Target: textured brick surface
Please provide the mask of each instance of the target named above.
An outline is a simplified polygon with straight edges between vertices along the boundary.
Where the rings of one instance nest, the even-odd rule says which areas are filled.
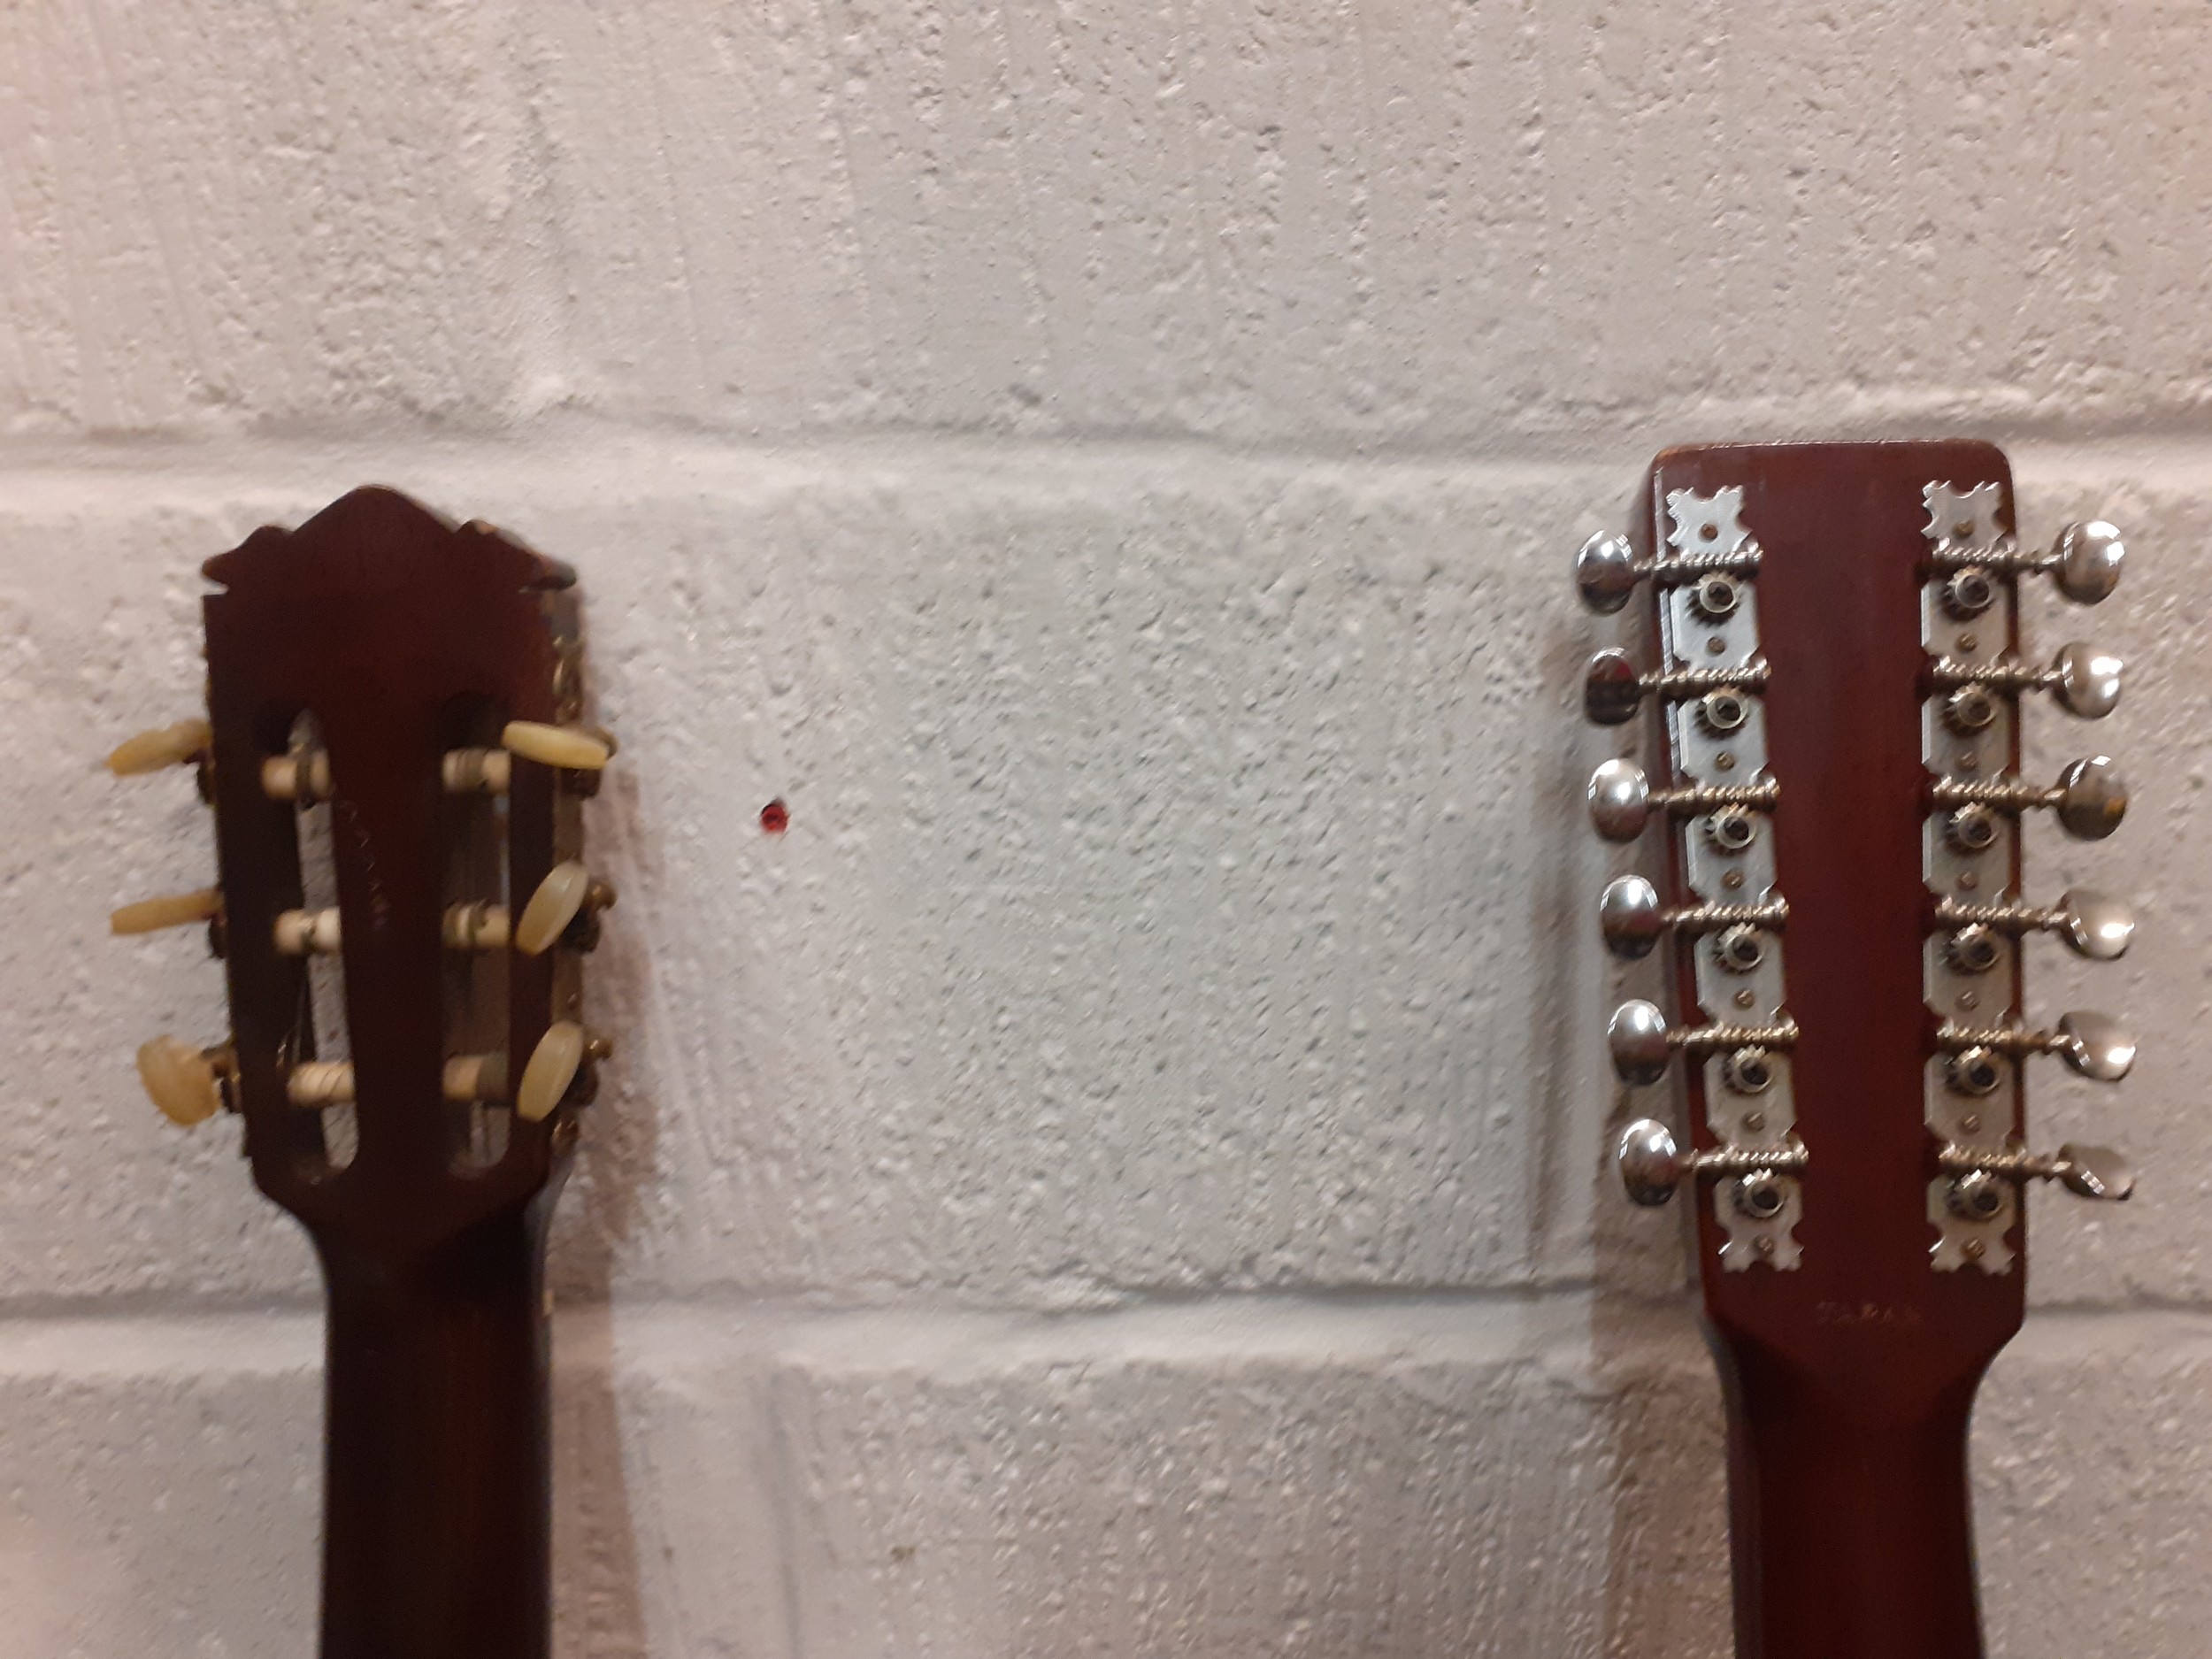
[[[1998,420],[2049,428],[2200,410],[2212,362],[2193,320],[2212,230],[2202,200],[2211,45],[2191,6],[1884,3],[1839,18],[1702,4],[1468,6],[1437,1],[1053,7],[902,0],[634,8],[447,0],[393,14],[75,4],[16,10],[4,24],[0,411],[28,429],[257,428],[294,421],[496,426],[554,404],[757,427],[886,426],[1445,441],[1720,426]]]
[[[559,1609],[563,1659],[1178,1654],[1713,1659],[1728,1649],[1716,1386],[1683,1306],[1676,1220],[1624,1210],[1605,1190],[1603,1011],[1652,978],[1602,961],[1588,911],[1610,856],[1582,827],[1581,782],[1609,745],[1575,718],[1578,664],[1617,632],[1572,608],[1565,551],[1620,517],[1651,449],[1699,438],[1964,432],[2012,441],[2028,533],[2093,509],[2130,530],[2128,582],[2093,618],[2031,603],[2038,654],[2084,634],[2130,657],[2128,700],[2103,728],[2032,717],[2032,771],[2107,749],[2137,786],[2129,826],[2094,848],[2031,835],[2031,891],[2088,880],[2132,895],[2147,925],[2124,964],[2092,969],[2032,946],[2030,1011],[2108,1007],[2145,1036],[2137,1076],[2116,1093],[2036,1072],[2036,1138],[2116,1141],[2147,1172],[2124,1212],[2037,1196],[2031,1326],[1988,1381],[1974,1454],[1993,1653],[2200,1659],[2212,1637],[2204,1463],[2212,1021],[2208,630],[2196,593],[2212,531],[2202,287],[2209,36],[2190,7],[1881,3],[1845,18],[1709,4],[1040,6],[910,0],[639,7],[457,0],[369,10],[73,0],[0,17],[0,1659],[295,1656],[308,1648],[318,1495],[315,1282],[302,1239],[254,1194],[224,1126],[183,1140],[155,1126],[127,1064],[146,1033],[220,1032],[219,977],[188,938],[109,941],[110,905],[206,879],[209,827],[182,778],[117,785],[95,763],[119,734],[192,706],[201,558],[371,479],[507,525],[586,572],[599,699],[625,749],[590,821],[595,858],[621,887],[590,995],[621,1045],[560,1223]]]

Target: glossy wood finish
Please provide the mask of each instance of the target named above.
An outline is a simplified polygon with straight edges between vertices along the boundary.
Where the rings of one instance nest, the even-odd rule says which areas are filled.
[[[503,720],[573,718],[575,607],[567,572],[482,526],[452,526],[392,491],[359,489],[293,531],[265,528],[209,565],[205,616],[217,821],[240,1110],[257,1183],[312,1234],[328,1285],[326,1514],[321,1653],[336,1659],[544,1659],[549,1640],[547,1361],[541,1266],[547,1219],[574,1140],[577,1092],[543,1123],[505,1122],[503,1156],[482,1159],[483,1109],[447,1103],[440,1082],[446,1056],[489,1048],[527,1057],[551,1019],[578,1017],[577,971],[565,951],[457,963],[440,936],[444,906],[461,898],[493,898],[503,856],[511,903],[528,895],[557,858],[574,856],[580,826],[573,798],[545,768],[518,759],[503,815],[488,798],[448,795],[440,765],[448,749],[494,740]],[[344,1005],[356,1081],[357,1151],[339,1168],[326,1148],[321,1115],[287,1103],[285,1072],[316,1052],[306,966],[273,948],[274,917],[302,902],[300,810],[263,792],[261,762],[285,750],[302,712],[314,715],[331,760],[330,845],[342,920]]]
[[[1928,776],[1922,761],[1924,485],[2000,482],[2011,494],[2005,457],[1985,443],[1868,445],[1735,446],[1671,450],[1654,462],[1640,526],[1645,552],[1663,532],[1668,490],[1744,488],[1743,519],[1765,553],[1755,581],[1762,647],[1772,668],[1764,695],[1770,769],[1783,790],[1774,818],[1779,885],[1791,907],[1784,962],[1788,1007],[1801,1030],[1793,1065],[1798,1130],[1808,1149],[1800,1271],[1724,1271],[1709,1196],[1700,1194],[1698,1246],[1709,1335],[1721,1367],[1728,1412],[1739,1659],[1973,1659],[1981,1653],[1966,1477],[1967,1417],[1979,1377],[2022,1319],[2024,1260],[2008,1276],[1932,1271],[1925,1188],[1936,1172],[1922,1081],[1935,1025],[1924,1002],[1923,951],[1929,902],[1922,869]],[[1697,1068],[1685,1067],[1689,1100],[1683,1118],[1710,1146]],[[1687,941],[1677,956],[1678,1008],[1695,1009]]]

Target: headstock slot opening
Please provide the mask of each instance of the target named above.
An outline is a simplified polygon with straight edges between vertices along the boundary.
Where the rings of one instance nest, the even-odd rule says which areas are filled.
[[[449,1062],[498,1056],[507,1071],[503,1086],[516,1074],[507,1049],[511,985],[511,952],[503,941],[508,920],[516,913],[510,872],[510,791],[479,788],[442,794],[441,835],[444,849],[443,898],[449,915],[471,906],[478,917],[497,912],[497,947],[448,949],[443,962],[444,1053]],[[446,1102],[450,1121],[452,1168],[463,1174],[495,1168],[506,1155],[511,1122],[505,1086],[486,1089],[497,1098]],[[472,695],[452,699],[440,714],[440,742],[448,752],[495,750],[509,711],[493,698]]]
[[[280,712],[271,722],[278,740],[268,745],[269,757],[290,763],[293,777],[306,785],[279,806],[288,810],[298,882],[288,909],[314,914],[335,910],[339,903],[326,752],[319,721],[311,710]],[[335,952],[310,952],[297,956],[299,984],[295,1022],[279,1048],[286,1068],[319,1062],[348,1063],[351,1054],[342,957]],[[296,1155],[314,1176],[333,1176],[349,1166],[358,1150],[358,1123],[350,1100],[293,1113],[300,1145]],[[251,941],[254,949],[274,949],[274,918],[268,924],[272,936]]]

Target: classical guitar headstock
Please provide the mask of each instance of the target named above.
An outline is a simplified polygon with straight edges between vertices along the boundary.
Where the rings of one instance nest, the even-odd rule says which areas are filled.
[[[189,764],[214,811],[219,883],[205,891],[127,906],[112,918],[118,933],[203,921],[227,971],[233,1033],[211,1047],[164,1036],[140,1049],[139,1071],[160,1110],[188,1126],[227,1109],[240,1112],[257,1184],[316,1232],[397,1256],[421,1249],[491,1211],[530,1202],[562,1169],[608,1045],[582,1025],[580,957],[597,940],[596,915],[614,895],[582,863],[580,807],[614,750],[605,733],[583,726],[582,645],[573,572],[478,521],[455,527],[394,491],[366,488],[346,495],[293,532],[267,526],[204,565],[208,716],[129,739],[109,759],[119,775]],[[348,1057],[319,1055],[318,1002],[326,1017],[342,1009]],[[318,998],[315,979],[336,966],[342,990]]]
[[[2125,1198],[2133,1177],[2114,1153],[2071,1144],[2047,1156],[2024,1149],[2021,1076],[2029,1056],[2054,1055],[2086,1077],[2117,1081],[2132,1064],[2133,1045],[2106,1016],[2076,1012],[2039,1031],[2023,1023],[2023,941],[2047,933],[2092,959],[2120,956],[2133,926],[2119,902],[2080,888],[2047,907],[2022,897],[2020,825],[2027,811],[2047,808],[2070,835],[2098,840],[2118,827],[2127,799],[2111,760],[2075,760],[2047,787],[2019,776],[2021,695],[2047,690],[2070,716],[2094,720],[2117,702],[2121,664],[2090,645],[2066,644],[2046,668],[2020,654],[2017,609],[2025,575],[2048,573],[2065,599],[2096,603],[2119,578],[2121,538],[2102,522],[2067,526],[2047,552],[2023,552],[2013,537],[2010,473],[2001,452],[1984,443],[1697,447],[1659,456],[1632,535],[1593,537],[1576,561],[1585,603],[1609,614],[1644,596],[1659,662],[1646,672],[1618,649],[1598,653],[1585,680],[1587,714],[1609,727],[1657,710],[1656,780],[1627,757],[1600,765],[1589,788],[1595,828],[1618,843],[1660,828],[1664,873],[1614,879],[1599,904],[1605,942],[1623,958],[1666,949],[1674,1009],[1631,1001],[1612,1017],[1613,1064],[1629,1085],[1659,1083],[1679,1057],[1690,1148],[1653,1118],[1629,1125],[1617,1153],[1630,1197],[1650,1205],[1692,1187],[1707,1308],[1724,1329],[1801,1350],[1824,1327],[1891,1325],[1976,1372],[2020,1317],[2024,1182],[2050,1178],[2088,1197]]]

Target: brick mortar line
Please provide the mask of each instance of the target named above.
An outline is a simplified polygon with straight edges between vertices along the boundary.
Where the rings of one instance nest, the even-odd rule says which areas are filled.
[[[415,429],[303,435],[204,434],[92,439],[29,437],[0,440],[0,476],[19,488],[111,487],[119,476],[195,488],[213,496],[298,493],[317,499],[339,485],[277,483],[278,474],[343,471],[357,480],[388,472],[485,473],[496,481],[541,478],[578,495],[641,476],[679,495],[717,481],[696,469],[723,469],[749,483],[839,474],[858,460],[894,472],[911,464],[930,487],[973,480],[1033,487],[1033,468],[1059,461],[1088,475],[1102,465],[1147,476],[1177,469],[1214,478],[1259,477],[1291,471],[1356,477],[1486,481],[1503,488],[1617,473],[1622,490],[1631,490],[1655,449],[1701,437],[1867,439],[1920,435],[1925,428],[1865,430],[1863,422],[1802,428],[1798,422],[1734,422],[1722,434],[1704,432],[1704,422],[1651,420],[1648,438],[1623,439],[1611,428],[1596,442],[1464,439],[1432,444],[1240,442],[1194,434],[1021,434],[926,427],[794,433],[780,442],[684,426],[578,419],[449,434]],[[2004,433],[1994,421],[1984,427],[2008,447],[2024,474],[2086,475],[2117,468],[2133,477],[2212,485],[2212,423],[2203,429],[2088,430],[2071,441],[2039,432]],[[970,469],[943,479],[946,465]],[[1947,434],[1962,423],[1944,419]]]
[[[1018,1374],[1065,1364],[1213,1371],[1224,1366],[1379,1372],[1433,1366],[1527,1370],[1574,1381],[1625,1381],[1654,1371],[1707,1376],[1711,1367],[1686,1303],[1617,1302],[1578,1287],[1528,1294],[1457,1294],[1361,1302],[1291,1296],[1230,1296],[1068,1312],[989,1311],[918,1304],[836,1309],[707,1300],[566,1306],[556,1315],[557,1364],[573,1372],[657,1376],[751,1364],[856,1375],[913,1372],[948,1381]],[[188,1376],[287,1376],[319,1368],[323,1329],[319,1308],[227,1311],[0,1315],[0,1381],[154,1379]],[[2116,1353],[2148,1357],[2174,1368],[2212,1367],[2212,1308],[2068,1308],[2036,1313],[1998,1363],[2000,1386],[2008,1360],[2040,1363],[2108,1363]]]

